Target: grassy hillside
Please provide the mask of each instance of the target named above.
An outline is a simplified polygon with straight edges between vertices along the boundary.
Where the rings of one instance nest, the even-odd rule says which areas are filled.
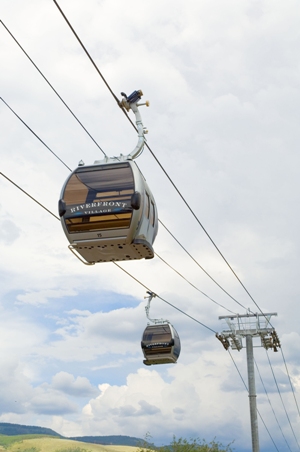
[[[144,445],[145,441],[139,438],[121,435],[112,435],[108,436],[85,436],[69,437],[68,439],[90,443],[94,443],[104,445],[114,445],[139,447],[143,443]],[[149,442],[149,448],[151,445]]]
[[[15,443],[21,443],[25,440],[24,439],[28,440],[33,439],[42,439],[46,437],[46,435],[27,434],[23,435],[13,435],[15,436],[10,435],[6,435],[0,434],[0,450],[9,450],[11,446]]]
[[[58,437],[62,439],[66,439],[84,442],[88,443],[92,443],[106,445],[113,445],[130,446],[137,447],[141,445],[145,441],[139,438],[121,435],[99,436],[86,436],[78,437],[80,436],[66,438],[54,431],[48,428],[43,427],[22,425],[18,424],[6,423],[0,423],[0,435],[14,436],[25,435],[40,435],[44,436]],[[151,447],[151,444],[148,445]]]
[[[84,443],[72,440],[62,439],[56,437],[52,437],[39,435],[22,435],[12,436],[0,435],[0,451],[13,452],[136,452],[136,447],[125,446],[102,445],[96,444]]]

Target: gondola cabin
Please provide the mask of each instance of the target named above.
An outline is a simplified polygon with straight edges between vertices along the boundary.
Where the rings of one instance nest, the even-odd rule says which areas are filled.
[[[69,247],[74,254],[78,253],[84,260],[84,263],[89,263],[143,259],[151,259],[155,255],[152,246],[156,236],[158,227],[158,220],[157,211],[154,199],[144,178],[137,166],[132,160],[108,159],[106,163],[102,163],[88,166],[80,165],[73,171],[64,184],[59,202],[59,213],[64,231],[70,243]]]
[[[179,335],[173,326],[169,323],[159,323],[161,324],[149,325],[147,326],[143,334],[141,344],[142,349],[145,359],[143,362],[146,365],[164,364],[171,363],[176,363],[180,354],[181,347]]]

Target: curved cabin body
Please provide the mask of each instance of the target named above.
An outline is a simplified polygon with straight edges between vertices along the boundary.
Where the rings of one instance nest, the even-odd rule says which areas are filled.
[[[79,166],[72,173],[63,186],[59,203],[59,212],[64,231],[70,243],[69,249],[76,252],[88,263],[103,262],[153,258],[154,254],[152,246],[156,236],[158,227],[158,220],[157,211],[154,199],[142,174],[132,160],[116,161],[110,158],[107,162],[103,162],[88,166]]]
[[[173,326],[168,323],[160,323],[162,324],[148,325],[144,331],[141,343],[142,350],[145,358],[143,362],[146,365],[164,364],[171,363],[176,363],[180,354],[181,347],[179,335]]]

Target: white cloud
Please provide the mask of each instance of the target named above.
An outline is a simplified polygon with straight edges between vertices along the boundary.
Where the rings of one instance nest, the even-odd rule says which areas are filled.
[[[53,392],[45,392],[35,396],[31,399],[29,408],[37,414],[50,415],[65,415],[76,412],[78,408],[75,404],[69,401],[66,397],[62,397],[61,394]]]
[[[70,395],[80,397],[86,397],[94,395],[98,393],[97,389],[90,384],[89,380],[85,377],[78,377],[76,378],[72,375],[66,372],[58,372],[52,379],[52,387],[55,389],[63,392]]]
[[[76,294],[75,290],[66,290],[62,289],[54,290],[49,289],[47,290],[41,290],[37,292],[30,292],[20,295],[17,296],[17,300],[20,302],[33,305],[36,305],[48,303],[49,299],[54,298],[60,298],[68,296],[71,296]]]
[[[135,373],[128,376],[126,386],[119,387],[107,385],[100,385],[101,395],[90,401],[83,410],[83,414],[88,416],[89,424],[93,429],[97,426],[99,433],[110,427],[113,431],[117,427],[122,434],[129,433],[143,437],[147,431],[147,426],[151,425],[151,434],[156,438],[160,436],[160,424],[164,423],[164,437],[171,439],[174,432],[179,436],[187,431],[195,435],[201,424],[201,430],[212,433],[211,422],[207,417],[205,407],[209,405],[219,426],[220,431],[225,430],[227,422],[224,408],[219,404],[218,395],[220,379],[217,375],[218,371],[215,365],[206,365],[204,370],[201,359],[188,367],[179,364],[173,369],[170,383],[165,382],[156,370],[140,369]],[[222,397],[226,399],[229,396],[224,393]],[[245,395],[245,409],[247,406],[247,399]],[[237,410],[232,407],[232,414]],[[138,423],[135,421],[138,416]]]

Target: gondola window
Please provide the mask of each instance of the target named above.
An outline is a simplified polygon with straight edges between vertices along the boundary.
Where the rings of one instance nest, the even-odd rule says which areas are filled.
[[[105,165],[87,169],[83,168],[79,168],[70,179],[65,189],[63,197],[66,205],[66,209],[65,220],[69,233],[94,231],[96,230],[129,228],[132,216],[131,197],[134,192],[134,181],[132,171],[130,167],[126,162],[121,164]]]

